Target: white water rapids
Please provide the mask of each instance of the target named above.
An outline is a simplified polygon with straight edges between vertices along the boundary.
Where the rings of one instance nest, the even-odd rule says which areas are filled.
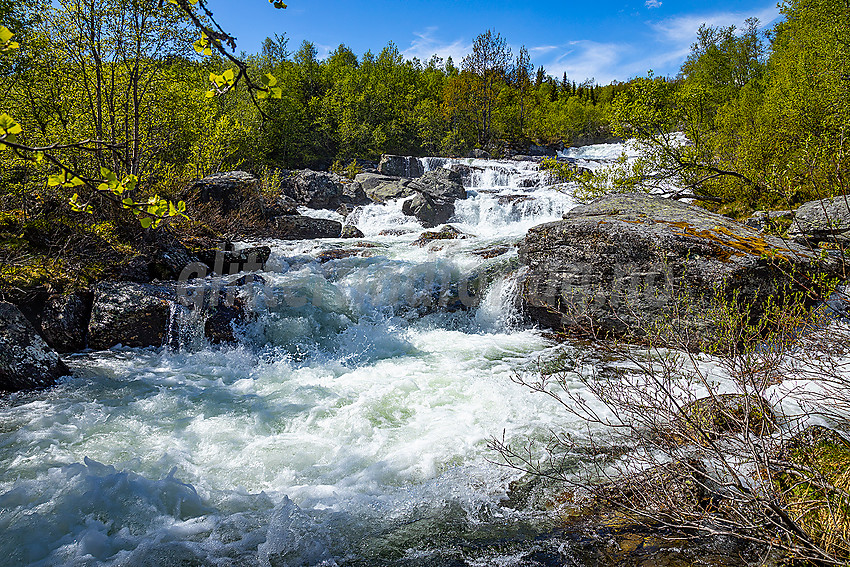
[[[535,373],[537,360],[553,346],[539,331],[524,326],[516,309],[516,244],[533,225],[557,219],[574,205],[569,195],[550,186],[532,163],[458,160],[472,167],[467,200],[459,202],[451,224],[472,237],[420,246],[412,244],[423,230],[394,203],[365,207],[356,219],[365,239],[265,243],[274,249],[263,277],[271,294],[236,346],[213,346],[189,337],[181,349],[119,349],[82,353],[69,358],[76,376],[46,392],[14,396],[0,404],[0,565],[287,565],[463,564],[436,561],[498,525],[505,531],[491,537],[510,539],[530,514],[501,507],[509,482],[519,474],[490,462],[498,457],[486,445],[493,436],[521,443],[528,439],[545,440],[551,431],[584,431],[551,400],[511,381],[515,373]],[[495,274],[472,310],[445,309],[436,304],[474,271]],[[616,158],[623,147],[611,145],[582,150],[574,156],[581,161]],[[360,245],[360,254],[319,263],[319,253]],[[475,565],[510,564],[509,558],[496,553],[468,560]],[[426,168],[447,166],[448,160],[430,159]]]

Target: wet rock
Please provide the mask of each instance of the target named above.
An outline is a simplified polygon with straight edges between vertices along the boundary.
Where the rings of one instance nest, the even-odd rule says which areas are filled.
[[[498,203],[503,206],[511,205],[517,203],[536,200],[533,196],[527,195],[502,195],[497,198]]]
[[[342,232],[342,223],[327,219],[320,219],[299,215],[284,215],[274,219],[270,237],[277,238],[283,240],[316,239],[314,238],[339,238]]]
[[[450,225],[445,225],[438,231],[427,231],[420,234],[419,238],[412,243],[411,245],[424,246],[436,240],[451,240],[469,238],[470,236]]]
[[[416,178],[421,177],[424,173],[424,169],[422,164],[418,158],[393,155],[382,155],[380,162],[377,169],[380,174],[389,176],[409,178]]]
[[[825,241],[845,245],[849,243],[848,233],[850,229],[850,196],[838,196],[832,198],[808,202],[799,207],[796,212],[788,234],[789,237],[800,243],[813,245]]]
[[[683,407],[683,417],[678,429],[687,434],[687,441],[703,444],[724,435],[744,433],[745,427],[750,435],[766,436],[776,430],[776,418],[767,401],[760,397],[746,394],[721,394],[696,400]]]
[[[379,236],[400,236],[412,233],[416,231],[408,229],[404,229],[401,228],[397,229],[385,229],[379,232]]]
[[[322,252],[317,255],[317,260],[321,263],[358,256],[368,256],[371,254],[361,249],[334,249],[328,250]]]
[[[225,216],[239,209],[244,202],[258,196],[259,192],[260,181],[249,173],[242,171],[233,171],[215,174],[192,182],[180,196],[184,199],[199,203],[212,204],[218,206],[220,213]]]
[[[65,353],[82,351],[86,346],[86,338],[88,323],[92,307],[93,297],[92,292],[79,292],[71,294],[63,295],[58,294],[48,297],[42,311],[38,314],[37,325],[39,332],[49,346],[58,352]]]
[[[498,246],[494,246],[479,250],[472,251],[472,253],[485,259],[491,259],[505,254],[510,251],[511,247],[504,245],[500,245]]]
[[[197,253],[198,257],[209,269],[208,274],[235,274],[244,271],[263,271],[272,251],[268,246],[249,247],[234,251],[231,243],[227,242],[216,248],[202,250]]]
[[[0,392],[12,392],[45,387],[55,384],[58,379],[71,373],[58,356],[39,335],[34,327],[14,304],[0,302]]]
[[[172,287],[126,282],[101,282],[95,289],[91,317],[88,330],[89,346],[96,350],[104,350],[120,344],[131,347],[158,347],[163,345],[167,334],[172,306],[177,297]]]
[[[520,257],[528,269],[524,292],[526,311],[537,323],[574,334],[588,335],[592,326],[595,335],[615,336],[638,341],[654,323],[672,323],[692,338],[688,348],[699,348],[701,342],[716,335],[707,310],[723,285],[722,299],[729,301],[735,296],[738,307],[746,310],[753,321],[762,314],[767,297],[781,302],[788,289],[794,289],[793,273],[838,274],[839,264],[794,243],[760,233],[731,219],[671,200],[640,194],[617,194],[572,209],[563,220],[531,228],[520,247]],[[683,300],[690,302],[691,312],[676,319],[676,305]]]
[[[212,307],[208,307],[205,313],[206,317],[204,324],[204,335],[212,344],[231,343],[236,342],[236,338],[234,334],[234,325],[238,325],[243,324],[249,320],[243,300],[238,298],[230,305],[226,304],[220,304]]]
[[[530,156],[534,157],[538,156],[545,157],[557,157],[557,151],[554,147],[548,146],[534,145],[530,145],[525,153]]]
[[[362,173],[355,176],[355,181],[372,202],[383,203],[392,200],[407,197],[413,194],[415,190],[410,187],[412,180],[399,177],[393,177],[384,175],[367,173]]]
[[[292,171],[289,176],[283,179],[281,186],[281,193],[297,203],[315,209],[334,209],[340,206],[344,192],[344,185],[340,176],[331,173],[308,170]]]
[[[341,235],[340,237],[345,239],[354,238],[362,238],[365,236],[363,232],[358,229],[355,225],[351,224],[345,224],[342,229]]]
[[[454,215],[455,209],[454,204],[457,199],[466,199],[466,192],[463,187],[461,174],[452,170],[441,168],[427,173],[408,186],[416,192],[412,198],[404,202],[402,210],[405,215],[416,217],[426,228],[434,227],[446,222]]]

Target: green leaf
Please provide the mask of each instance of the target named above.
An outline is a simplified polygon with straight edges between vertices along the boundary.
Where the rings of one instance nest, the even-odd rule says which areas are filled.
[[[153,222],[151,218],[147,217],[144,218],[139,220],[142,227],[146,229],[150,228]]]
[[[231,67],[230,69],[225,70],[222,76],[227,83],[228,84],[232,84],[235,78],[234,71]]]
[[[48,177],[48,186],[51,187],[62,186],[65,182],[65,174],[55,174]]]
[[[9,29],[3,26],[0,26],[0,43],[8,43],[14,35]]]
[[[283,2],[279,0],[269,0],[270,3],[277,9],[286,9],[287,5]]]

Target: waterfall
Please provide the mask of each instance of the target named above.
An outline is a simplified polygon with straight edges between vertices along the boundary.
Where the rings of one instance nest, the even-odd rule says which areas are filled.
[[[231,287],[245,273],[191,282],[202,308],[172,306],[168,348],[85,352],[66,358],[76,377],[50,391],[29,394],[0,406],[3,439],[0,458],[0,555],[13,564],[61,565],[222,564],[257,565],[350,565],[449,564],[462,556],[472,564],[513,564],[517,547],[539,544],[526,534],[547,533],[538,510],[507,510],[501,505],[517,473],[495,464],[487,442],[495,436],[520,444],[558,430],[581,436],[588,425],[566,415],[555,401],[513,382],[517,375],[533,377],[539,361],[561,348],[523,321],[520,298],[523,277],[516,248],[530,226],[559,219],[575,202],[530,162],[422,158],[424,170],[449,167],[461,170],[468,198],[457,202],[451,224],[460,236],[454,239],[419,239],[425,229],[402,212],[400,201],[364,206],[354,220],[365,238],[263,242],[273,250],[264,270]],[[204,336],[212,290],[233,295],[249,314],[237,323],[236,343],[211,344]],[[336,213],[302,210],[305,214],[330,216]]]

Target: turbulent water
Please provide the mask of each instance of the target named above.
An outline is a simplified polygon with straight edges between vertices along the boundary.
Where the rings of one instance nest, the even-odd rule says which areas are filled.
[[[76,375],[52,390],[0,400],[0,565],[509,565],[520,541],[532,541],[547,521],[545,515],[500,506],[517,472],[498,465],[488,442],[494,436],[518,443],[545,439],[552,430],[581,432],[584,428],[549,399],[511,381],[516,374],[531,374],[553,346],[539,331],[523,325],[516,301],[516,244],[531,226],[558,218],[575,204],[568,194],[550,185],[534,163],[428,159],[426,169],[462,163],[472,166],[467,200],[459,202],[452,223],[469,238],[414,245],[422,229],[394,203],[368,206],[355,214],[365,239],[265,243],[274,251],[252,299],[258,318],[239,332],[238,345],[209,346],[180,318],[181,344],[176,348],[84,352],[68,359]],[[611,145],[574,150],[572,156],[585,166],[618,156],[623,147]],[[355,255],[319,262],[322,252],[351,249]]]

